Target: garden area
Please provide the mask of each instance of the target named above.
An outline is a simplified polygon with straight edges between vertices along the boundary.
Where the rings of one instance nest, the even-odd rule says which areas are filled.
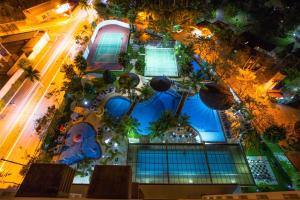
[[[215,8],[197,14],[194,10],[189,11],[176,10],[176,13],[169,13],[168,18],[160,17],[158,13],[150,11],[145,8],[140,10],[128,9],[112,1],[111,5],[107,6],[101,5],[96,6],[97,13],[103,18],[121,19],[130,23],[130,35],[126,51],[119,53],[117,63],[123,66],[122,70],[115,70],[91,69],[82,51],[74,59],[74,63],[62,66],[66,81],[61,91],[52,91],[52,96],[57,92],[65,92],[64,103],[58,108],[50,107],[46,115],[37,121],[36,131],[43,139],[43,143],[39,158],[35,161],[66,163],[77,169],[76,183],[88,183],[93,167],[98,164],[126,165],[127,161],[127,153],[128,143],[198,143],[209,142],[238,143],[242,144],[257,187],[248,188],[244,191],[270,191],[299,189],[299,173],[286,156],[287,151],[298,151],[300,137],[299,128],[295,127],[277,126],[271,116],[265,114],[266,107],[265,102],[256,97],[257,93],[249,82],[258,83],[256,71],[249,66],[240,67],[241,63],[245,62],[251,52],[237,52],[232,44],[236,42],[232,32],[209,27],[213,34],[212,38],[195,38],[189,32],[189,37],[184,38],[178,37],[179,30],[173,31],[172,27],[179,23],[183,29],[191,25],[195,25],[195,21],[202,22],[207,18],[214,18],[217,13]],[[246,25],[248,19],[245,13],[226,8],[227,15],[233,15],[227,21],[240,29]],[[84,123],[89,125],[78,132],[72,133],[72,127]],[[88,39],[84,32],[83,36],[77,38],[78,42],[87,45]],[[73,148],[77,155],[71,155],[65,152],[73,152]],[[163,72],[158,68],[168,66]],[[79,144],[88,144],[82,149]],[[294,84],[297,77],[290,81]],[[232,82],[239,83],[232,86]],[[168,21],[173,21],[169,26]]]

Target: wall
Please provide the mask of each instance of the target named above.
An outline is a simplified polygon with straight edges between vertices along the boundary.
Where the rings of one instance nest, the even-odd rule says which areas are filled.
[[[33,60],[40,52],[46,45],[50,39],[50,38],[47,32],[45,32],[43,36],[40,39],[34,46],[31,53],[28,57],[29,60]]]
[[[29,60],[33,60],[40,52],[46,45],[50,39],[46,31],[43,36],[37,41],[33,48],[33,50],[29,56],[27,57],[24,52],[18,59],[15,63],[10,69],[7,73],[7,75],[11,76],[10,78],[5,85],[1,88],[0,93],[0,99],[4,97],[6,93],[10,90],[11,86],[17,81],[22,74],[23,73],[23,69],[20,69],[18,66],[19,61],[24,58],[28,58]]]

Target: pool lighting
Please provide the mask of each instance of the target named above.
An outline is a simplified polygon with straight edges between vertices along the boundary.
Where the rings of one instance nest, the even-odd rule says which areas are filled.
[[[189,179],[189,183],[193,183],[193,180],[191,179]]]
[[[118,147],[118,143],[114,143],[114,147]]]
[[[292,189],[292,185],[290,184],[289,183],[287,187],[289,188],[287,189]]]
[[[104,141],[107,145],[110,141],[110,139],[107,139]]]

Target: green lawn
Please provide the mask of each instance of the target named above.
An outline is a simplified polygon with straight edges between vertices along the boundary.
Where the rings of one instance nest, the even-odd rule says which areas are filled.
[[[277,145],[279,144],[272,143],[268,141],[265,141],[266,144],[273,154],[275,159],[280,163],[281,167],[284,171],[290,178],[291,180],[298,175],[298,173],[294,166],[292,164],[285,155],[284,151]]]
[[[283,38],[281,37],[275,37],[272,42],[273,42],[278,46],[284,47],[295,41],[293,37],[292,36],[288,36]]]

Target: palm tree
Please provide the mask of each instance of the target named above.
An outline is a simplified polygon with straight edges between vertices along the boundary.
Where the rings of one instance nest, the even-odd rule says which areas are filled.
[[[87,67],[87,62],[85,58],[84,59],[83,54],[81,51],[75,58],[74,63],[76,67],[80,73],[80,75],[83,75]]]
[[[123,136],[127,136],[128,134],[133,135],[137,133],[137,128],[140,124],[137,120],[128,116],[125,116],[120,122],[118,127],[117,128],[117,132],[122,133]]]
[[[190,117],[189,116],[184,114],[185,115],[180,115],[177,119],[178,126],[185,127],[183,126],[188,126],[189,124],[189,119]]]
[[[25,78],[29,79],[32,82],[39,81],[40,79],[40,72],[37,70],[32,68],[34,67],[31,66],[29,66],[24,69],[25,74]]]
[[[141,94],[141,98],[144,100],[146,100],[150,98],[154,93],[154,90],[148,85],[143,86],[142,88],[138,89]]]
[[[82,9],[86,10],[87,14],[88,12],[88,10],[94,7],[93,6],[90,2],[89,4],[89,0],[78,0],[78,4]]]
[[[18,64],[17,64],[19,68],[24,69],[30,66],[31,65],[30,61],[26,58],[23,58],[19,60]]]

